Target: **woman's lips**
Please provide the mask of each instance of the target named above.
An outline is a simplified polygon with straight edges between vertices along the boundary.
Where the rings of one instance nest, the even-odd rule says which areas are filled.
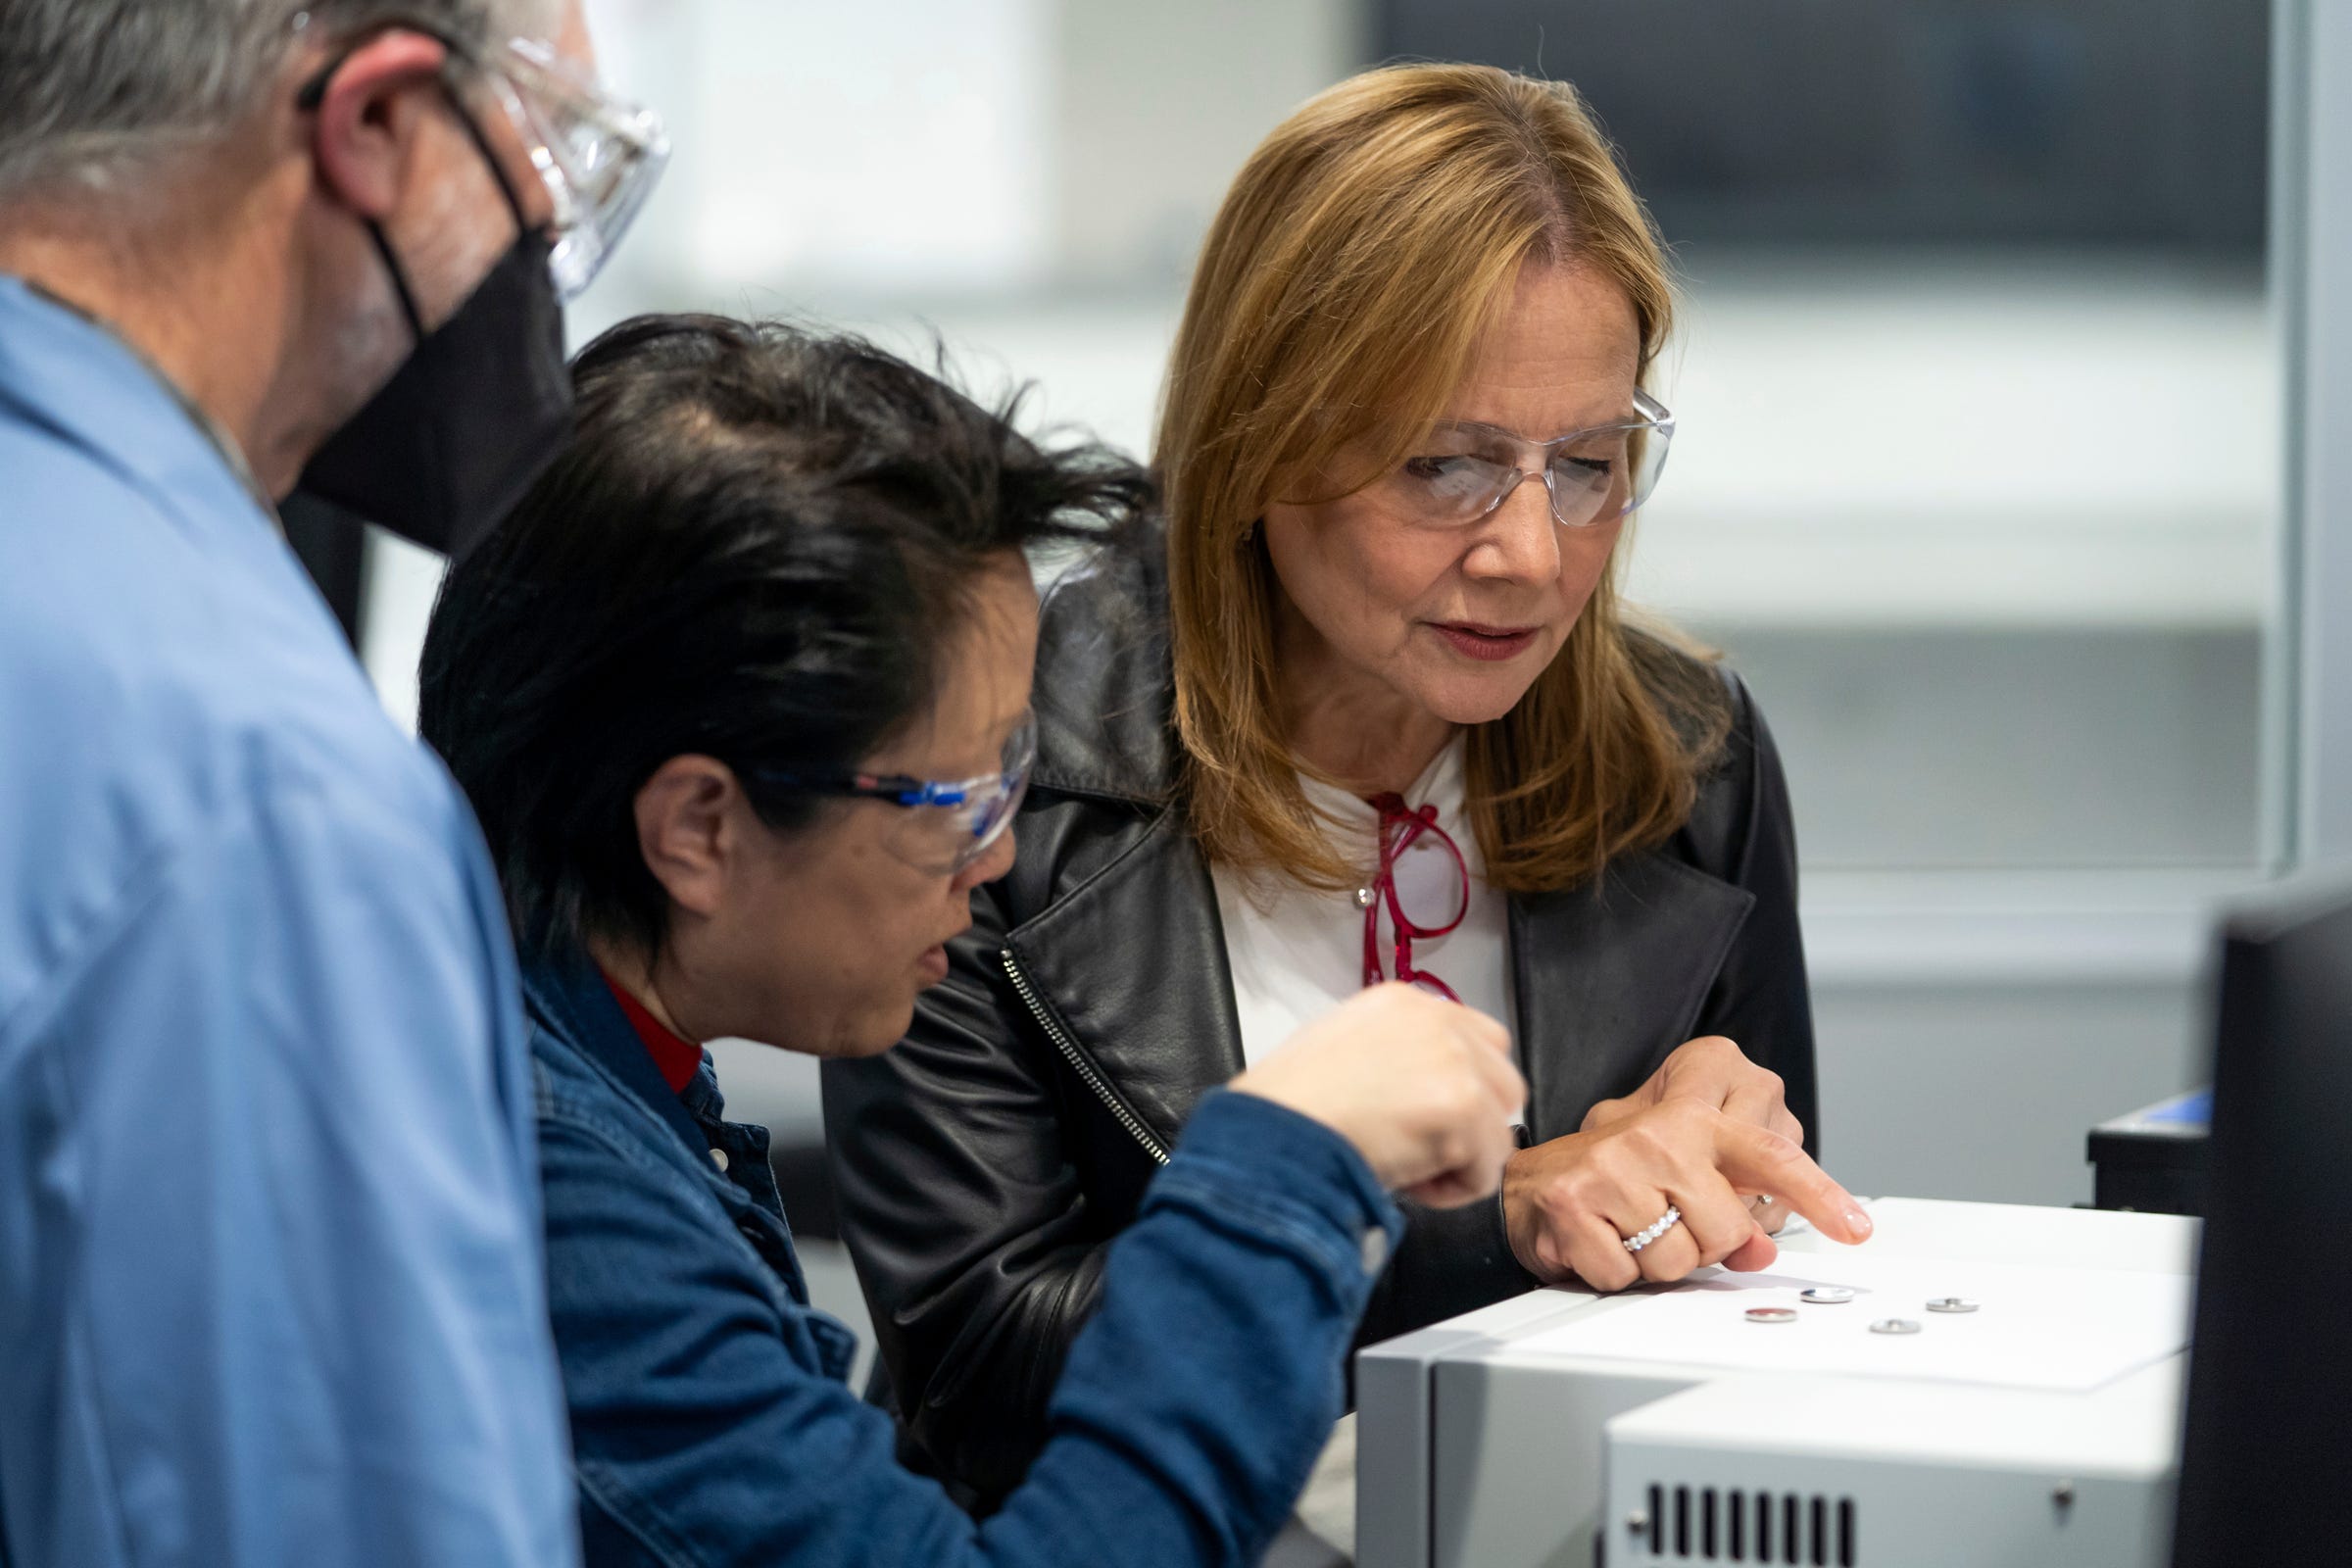
[[[1513,659],[1533,646],[1542,628],[1533,627],[1513,628],[1458,623],[1430,623],[1435,631],[1464,657],[1484,662],[1500,662]]]

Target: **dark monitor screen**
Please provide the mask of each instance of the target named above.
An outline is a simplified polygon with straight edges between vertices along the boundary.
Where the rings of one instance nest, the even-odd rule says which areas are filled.
[[[2223,261],[2261,255],[2265,215],[2270,7],[2261,0],[1376,0],[1370,15],[1374,58],[1470,60],[1573,80],[1597,112],[1668,237],[1679,245],[2053,247],[2123,247]]]
[[[2230,919],[2225,934],[2218,1014],[2210,1201],[2202,1245],[2175,1555],[2176,1568],[2352,1561],[2352,883],[2287,889]]]

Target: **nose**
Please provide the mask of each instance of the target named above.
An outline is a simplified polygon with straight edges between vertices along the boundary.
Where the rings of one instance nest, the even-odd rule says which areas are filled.
[[[957,873],[952,885],[954,894],[965,895],[1007,874],[1014,864],[1016,851],[1015,830],[1009,825],[980,858]]]
[[[1523,471],[1497,507],[1481,523],[1463,565],[1467,574],[1481,579],[1529,583],[1547,582],[1558,576],[1561,568],[1559,528],[1552,514],[1550,493],[1543,478]]]

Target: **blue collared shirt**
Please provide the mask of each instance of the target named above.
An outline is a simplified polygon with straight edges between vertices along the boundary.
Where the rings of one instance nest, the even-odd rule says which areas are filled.
[[[265,510],[174,395],[113,336],[13,280],[0,277],[0,1563],[99,1568],[566,1564],[577,1559],[560,1388],[546,1318],[527,1070],[512,956],[493,878],[464,801],[436,762],[390,723]]]
[[[842,1382],[855,1344],[846,1328],[811,1308],[758,1129],[727,1123],[709,1061],[683,1094],[673,1094],[595,968],[575,954],[532,962],[525,974],[539,1109],[553,1310],[570,1406],[586,1554],[593,1568],[1225,1568],[1256,1562],[1286,1518],[1343,1406],[1342,1359],[1401,1217],[1355,1151],[1330,1130],[1256,1096],[1217,1091],[1202,1102],[1131,1225],[1109,1248],[1101,1307],[1072,1347],[1050,1410],[1051,1439],[1022,1484],[984,1524],[961,1512],[938,1484],[899,1465],[891,1420]]]

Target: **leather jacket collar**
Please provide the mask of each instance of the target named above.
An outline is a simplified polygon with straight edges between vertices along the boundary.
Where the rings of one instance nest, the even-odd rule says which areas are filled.
[[[1172,803],[1180,755],[1174,731],[1172,663],[1164,611],[1164,571],[1152,551],[1149,556],[1116,549],[1092,558],[1049,588],[1042,612],[1035,695],[1040,737],[1033,788],[1150,808]]]

